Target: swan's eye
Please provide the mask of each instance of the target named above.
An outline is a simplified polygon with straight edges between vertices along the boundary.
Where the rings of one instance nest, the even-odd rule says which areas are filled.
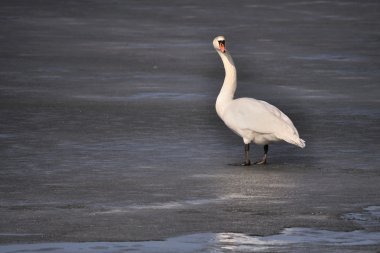
[[[219,45],[222,45],[220,44],[225,45],[225,40],[221,40],[217,42],[219,42]]]

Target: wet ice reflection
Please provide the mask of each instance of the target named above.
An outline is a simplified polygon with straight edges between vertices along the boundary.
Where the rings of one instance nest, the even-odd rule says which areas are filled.
[[[374,224],[379,225],[380,215],[380,206],[369,206],[359,213],[350,213],[343,216],[343,218],[355,221],[365,229],[344,232],[346,231],[334,231],[311,228],[294,227],[285,229],[278,234],[266,236],[256,236],[238,233],[203,233],[193,234],[169,238],[163,241],[116,242],[95,242],[73,243],[50,243],[28,244],[0,245],[0,252],[6,253],[15,252],[53,252],[58,253],[63,252],[67,253],[76,252],[101,252],[105,253],[130,252],[142,252],[146,253],[155,252],[167,252],[165,253],[178,252],[188,253],[197,252],[296,252],[319,252],[314,250],[328,250],[328,252],[347,252],[361,250],[368,252],[375,252],[380,246],[380,231],[370,231],[366,228],[373,228]],[[0,236],[9,236],[7,234],[2,233]],[[19,234],[19,236],[25,236],[28,234]]]
[[[364,247],[380,246],[380,232],[369,232],[362,230],[347,232],[343,232],[313,229],[311,228],[287,228],[279,234],[267,236],[253,236],[237,233],[204,233],[188,235],[170,238],[164,241],[119,242],[99,242],[77,243],[58,243],[24,244],[0,246],[0,252],[8,253],[11,252],[68,252],[102,252],[107,253],[126,252],[142,252],[146,253],[155,252],[164,252],[168,253],[173,252],[248,252],[289,252],[289,250],[308,250],[317,247],[318,249],[331,248],[333,253],[339,250],[348,250],[352,247]]]
[[[344,215],[343,218],[350,220],[366,228],[372,228],[372,229],[376,228],[380,228],[380,206],[370,206],[366,208],[365,208],[363,212],[357,213],[349,213]]]

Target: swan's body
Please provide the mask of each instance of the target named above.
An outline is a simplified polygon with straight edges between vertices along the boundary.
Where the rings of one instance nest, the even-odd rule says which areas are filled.
[[[250,165],[248,157],[249,145],[252,142],[256,144],[263,145],[265,153],[263,158],[258,164],[265,164],[267,161],[268,144],[274,142],[283,140],[287,142],[298,146],[302,148],[305,147],[305,142],[299,138],[298,132],[290,119],[276,107],[264,101],[258,100],[251,98],[244,98],[234,99],[234,94],[237,86],[236,77],[236,69],[232,58],[225,48],[225,40],[223,36],[219,36],[214,39],[213,44],[216,50],[222,59],[226,73],[224,82],[216,102],[216,110],[218,115],[230,129],[243,138],[245,146],[245,160],[243,165]]]

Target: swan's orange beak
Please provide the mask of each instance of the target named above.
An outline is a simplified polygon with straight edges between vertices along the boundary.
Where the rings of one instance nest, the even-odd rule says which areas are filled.
[[[219,42],[219,48],[222,53],[225,53],[226,49],[225,50],[225,45],[224,40],[223,42]]]

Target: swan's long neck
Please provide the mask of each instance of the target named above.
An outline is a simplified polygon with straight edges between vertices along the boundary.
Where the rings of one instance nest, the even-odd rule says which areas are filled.
[[[237,86],[237,78],[236,69],[233,61],[231,56],[227,51],[224,53],[217,51],[221,58],[222,59],[225,70],[225,77],[224,82],[216,101],[216,109],[219,116],[223,114],[224,109],[227,104],[233,100],[235,91]]]

